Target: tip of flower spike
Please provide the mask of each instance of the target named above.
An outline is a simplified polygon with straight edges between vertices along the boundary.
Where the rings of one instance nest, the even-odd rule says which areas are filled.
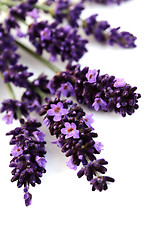
[[[28,192],[28,188],[26,186],[24,189],[24,196],[25,204],[27,207],[31,205],[32,201],[31,203],[32,199],[32,195]]]

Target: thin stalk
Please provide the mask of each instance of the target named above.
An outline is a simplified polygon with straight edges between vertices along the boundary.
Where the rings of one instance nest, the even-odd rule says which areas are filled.
[[[26,46],[22,44],[22,43],[17,40],[15,40],[15,43],[21,48],[30,54],[35,58],[41,62],[50,69],[56,73],[59,73],[61,70],[59,68],[52,64],[47,60],[41,56],[40,56],[36,53]]]
[[[50,6],[43,4],[35,4],[34,7],[35,8],[42,10],[49,13],[53,18],[55,15],[53,10],[52,5]],[[21,1],[16,1],[4,0],[0,0],[0,4],[5,5],[9,7],[13,7],[22,3]]]
[[[10,96],[11,96],[12,99],[16,100],[16,97],[10,83],[7,83],[5,84]]]

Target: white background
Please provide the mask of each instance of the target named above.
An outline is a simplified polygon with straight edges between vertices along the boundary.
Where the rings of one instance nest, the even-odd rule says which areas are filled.
[[[91,187],[85,178],[78,179],[75,172],[66,167],[66,158],[55,145],[49,144],[53,138],[49,137],[48,131],[44,128],[47,138],[47,172],[42,179],[42,184],[29,190],[34,195],[31,207],[25,207],[23,199],[23,189],[18,189],[15,183],[10,182],[11,170],[8,166],[11,158],[9,154],[12,147],[8,145],[10,138],[5,136],[6,132],[17,126],[17,121],[11,126],[6,126],[4,122],[0,121],[0,145],[1,151],[0,170],[0,216],[1,220],[0,231],[0,239],[26,240],[30,239],[49,240],[74,239],[78,240],[82,239],[131,240],[151,239],[160,240],[159,220],[160,216],[160,155],[159,151],[160,121],[159,113],[160,105],[160,75],[159,71],[160,37],[159,27],[160,17],[160,7],[159,0],[131,0],[118,6],[106,6],[92,5],[83,15],[84,17],[97,12],[100,14],[99,19],[108,21],[112,27],[122,26],[122,30],[130,31],[137,36],[137,48],[129,50],[116,47],[103,46],[93,42],[88,45],[88,52],[81,61],[82,66],[86,65],[93,69],[101,69],[101,73],[107,73],[120,78],[124,78],[127,83],[138,86],[137,92],[141,93],[142,97],[139,101],[140,108],[131,116],[124,118],[114,113],[107,113],[90,111],[85,107],[87,113],[93,112],[95,121],[93,126],[99,135],[98,140],[104,143],[105,149],[101,155],[109,162],[108,169],[108,175],[115,178],[115,183],[109,185],[109,189],[105,192],[92,192]],[[51,75],[51,72],[27,55],[23,53],[23,61],[31,67],[30,69],[36,72],[44,72]],[[0,100],[8,98],[8,94],[1,82],[0,93]]]

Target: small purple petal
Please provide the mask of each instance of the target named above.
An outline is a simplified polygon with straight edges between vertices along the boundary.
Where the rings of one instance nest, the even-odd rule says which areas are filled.
[[[124,79],[114,79],[116,80],[114,84],[114,87],[118,88],[119,87],[124,87],[126,85],[126,81],[125,83]]]
[[[37,164],[41,167],[45,168],[45,166],[47,162],[45,158],[43,157],[36,156],[35,161],[36,159]]]
[[[89,70],[87,74],[86,73],[86,77],[88,81],[88,82],[93,83],[97,82],[96,81],[97,76],[98,74],[98,72],[95,68],[94,70]]]
[[[100,142],[96,142],[94,145],[95,149],[100,153],[102,149],[103,150],[104,149],[104,145]]]
[[[84,119],[85,124],[89,127],[93,127],[91,125],[94,121],[93,117],[92,119],[93,115],[94,114],[86,114],[83,119]]]
[[[12,150],[11,152],[12,156],[17,157],[23,153],[23,151],[21,147],[15,146]]]
[[[45,134],[43,132],[39,131],[35,131],[34,133],[33,131],[33,135],[37,141],[42,142],[44,141]]]
[[[13,112],[12,111],[8,111],[5,116],[2,117],[2,120],[6,122],[6,124],[12,124],[14,116],[13,117]]]
[[[73,162],[73,157],[71,157],[66,163],[66,164],[70,169],[77,170],[77,164],[76,166]]]

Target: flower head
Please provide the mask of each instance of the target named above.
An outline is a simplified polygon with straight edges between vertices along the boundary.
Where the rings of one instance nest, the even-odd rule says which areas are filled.
[[[76,139],[79,138],[79,132],[76,128],[76,124],[75,123],[71,123],[71,125],[69,122],[65,122],[65,128],[62,128],[61,131],[65,136],[66,134],[65,138],[68,139],[66,138],[71,138],[72,137]]]
[[[15,145],[11,152],[12,159],[9,166],[13,168],[11,182],[17,181],[17,188],[24,186],[24,193],[25,205],[28,206],[31,204],[32,195],[28,191],[30,185],[34,186],[41,183],[42,174],[46,172],[45,167],[46,161],[44,157],[46,152],[45,147],[45,143],[42,139],[44,135],[37,129],[41,126],[41,123],[34,120],[29,120],[25,122],[22,118],[20,121],[22,127],[18,127],[10,131],[5,135],[13,135],[10,144]],[[38,130],[40,133],[38,135]]]
[[[61,120],[61,116],[62,116],[68,113],[68,110],[63,108],[63,103],[59,102],[56,104],[51,104],[51,109],[48,110],[47,113],[49,116],[54,116],[54,121],[59,121]]]
[[[112,178],[105,178],[105,183],[104,181],[100,182],[98,187],[96,188],[97,181],[97,177],[100,178],[99,173],[104,174],[106,173],[107,169],[104,165],[109,163],[103,159],[97,159],[95,155],[100,153],[102,149],[102,144],[98,142],[96,144],[94,140],[98,135],[97,133],[93,132],[93,128],[88,126],[93,122],[92,115],[86,114],[81,107],[74,103],[70,100],[60,100],[58,97],[53,100],[48,99],[50,98],[46,98],[47,103],[43,108],[40,115],[45,115],[45,118],[49,118],[49,131],[52,136],[56,136],[56,140],[51,142],[58,145],[57,146],[61,148],[61,151],[70,159],[66,163],[69,168],[76,170],[78,165],[82,165],[81,169],[79,170],[77,174],[79,178],[85,175],[87,179],[92,185],[92,190],[98,189],[99,191],[107,189],[107,182],[114,181]],[[61,121],[55,121],[52,117],[47,115],[47,112],[50,108],[52,104],[56,104],[60,102],[68,109],[68,113],[62,117]],[[91,181],[95,179],[92,183]]]

